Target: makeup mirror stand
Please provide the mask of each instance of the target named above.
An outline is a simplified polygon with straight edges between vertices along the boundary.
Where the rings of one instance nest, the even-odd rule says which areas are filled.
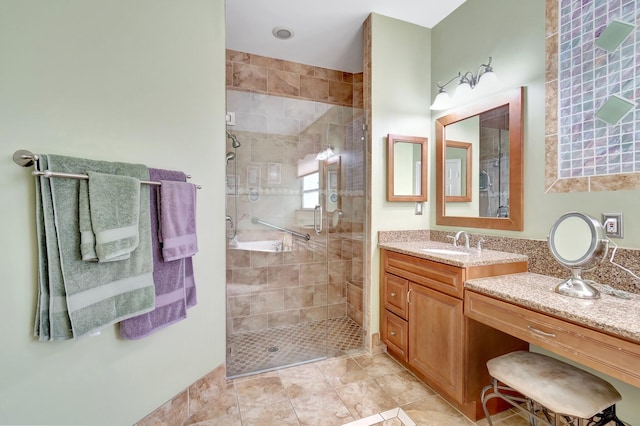
[[[572,277],[561,283],[555,288],[555,292],[568,296],[587,299],[595,299],[600,297],[600,292],[593,286],[598,284],[595,281],[583,279],[581,276],[582,268],[571,268]]]
[[[568,212],[561,216],[552,227],[548,239],[548,243],[551,253],[558,262],[571,271],[571,277],[561,283],[555,288],[555,292],[567,296],[584,299],[595,299],[600,298],[600,292],[593,286],[598,284],[591,280],[586,280],[581,277],[582,272],[592,270],[607,256],[609,241],[604,234],[604,229],[601,223],[591,216],[576,212]]]

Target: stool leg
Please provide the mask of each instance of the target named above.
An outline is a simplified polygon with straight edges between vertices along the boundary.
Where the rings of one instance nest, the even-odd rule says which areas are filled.
[[[585,423],[586,426],[603,426],[609,424],[612,420],[616,426],[627,426],[616,416],[616,408],[615,404],[604,410],[600,413],[594,416]]]
[[[481,397],[482,407],[489,426],[493,426],[492,420],[487,408],[486,404],[488,400],[497,395],[493,394],[487,395],[485,394],[489,391],[492,390],[496,383],[495,379],[492,379],[492,385],[485,386],[482,390],[481,393]]]

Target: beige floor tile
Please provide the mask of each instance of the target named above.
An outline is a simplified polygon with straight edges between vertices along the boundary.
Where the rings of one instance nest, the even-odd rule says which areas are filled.
[[[221,417],[214,419],[205,420],[195,423],[185,423],[185,426],[242,426],[241,418],[239,413],[237,414],[229,415]]]
[[[318,366],[328,381],[333,387],[337,387],[367,379],[368,377],[367,373],[351,358],[338,358],[320,362]]]
[[[493,415],[492,418],[493,423],[496,424],[500,421],[512,416],[516,415],[516,413],[515,409],[509,409],[507,410]],[[475,426],[487,426],[488,424],[487,420],[483,418],[475,422]]]
[[[289,400],[282,400],[284,401],[275,402],[265,406],[260,406],[252,408],[246,411],[244,410],[241,411],[242,423],[243,426],[300,426],[295,412]]]
[[[356,419],[369,416],[375,414],[391,409],[397,406],[396,402],[372,379],[353,383],[336,389],[338,394],[349,410]]]
[[[353,421],[354,418],[334,389],[326,389],[313,393],[305,393],[291,399],[292,404],[297,415],[301,425],[308,426],[338,426]]]
[[[402,422],[399,419],[395,418],[394,419],[386,420],[383,422],[377,423],[371,426],[404,426]]]
[[[235,386],[238,398],[238,402],[241,413],[256,407],[265,406],[284,401],[288,401],[281,379],[277,372],[272,372],[259,375],[252,378],[245,378],[235,381]]]
[[[440,397],[436,395],[416,402],[411,403],[401,407],[414,422],[419,426],[469,426],[474,424]]]
[[[473,423],[450,405],[430,388],[385,354],[358,354],[351,357],[337,358],[288,368],[233,380],[213,398],[203,399],[201,408],[185,422],[183,426],[286,426],[290,425],[307,426],[339,426],[400,407],[417,425],[430,426],[487,426],[486,419]],[[510,410],[493,417],[495,426],[527,426],[529,421]],[[404,426],[399,418],[388,418],[375,426]]]
[[[293,399],[305,394],[309,394],[313,395],[323,390],[333,389],[316,364],[307,364],[299,366],[288,368],[278,371],[285,390],[288,396]]]
[[[503,418],[493,422],[495,426],[529,426],[530,424],[529,420],[517,414],[516,414]]]
[[[378,377],[375,380],[388,395],[400,406],[427,398],[436,394],[433,390],[420,381],[408,371],[404,370],[396,374],[390,374]]]
[[[385,353],[379,353],[381,354],[355,356],[353,359],[365,370],[370,377],[375,377],[394,373],[398,373],[405,370],[402,366]]]
[[[207,420],[213,420],[218,418],[236,414],[240,414],[235,387],[231,382],[219,393],[214,397],[202,402],[205,404],[194,414],[188,419],[185,425],[197,424]]]

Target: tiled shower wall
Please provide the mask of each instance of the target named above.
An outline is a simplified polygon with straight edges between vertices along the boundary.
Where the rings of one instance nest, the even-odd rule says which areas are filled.
[[[226,82],[227,90],[239,90],[298,99],[310,100],[360,109],[363,108],[363,73],[355,74],[297,63],[231,50],[226,51]]]
[[[313,236],[309,243],[293,238],[291,252],[265,252],[227,249],[227,270],[228,334],[296,324],[348,315],[362,326],[363,314],[363,239],[364,207],[362,128],[362,87],[362,76],[233,51],[227,51],[227,111],[235,113],[235,125],[228,127],[242,144],[235,152],[237,164],[227,164],[227,213],[236,218],[235,210],[237,202],[237,231],[239,241],[282,240],[284,233],[251,223],[252,216]],[[341,194],[343,214],[337,227],[326,227],[328,235],[317,236],[305,226],[312,224],[312,215],[299,209],[301,193],[298,178],[298,160],[311,157],[330,144],[341,157]],[[229,140],[226,148],[233,151]]]

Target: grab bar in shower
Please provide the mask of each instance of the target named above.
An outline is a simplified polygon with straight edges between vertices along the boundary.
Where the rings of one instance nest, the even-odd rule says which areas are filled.
[[[276,229],[286,232],[292,235],[305,240],[305,241],[309,241],[311,237],[310,236],[309,234],[305,234],[298,232],[285,228],[272,224],[265,222],[257,218],[253,217],[250,221],[254,224],[259,224]]]

